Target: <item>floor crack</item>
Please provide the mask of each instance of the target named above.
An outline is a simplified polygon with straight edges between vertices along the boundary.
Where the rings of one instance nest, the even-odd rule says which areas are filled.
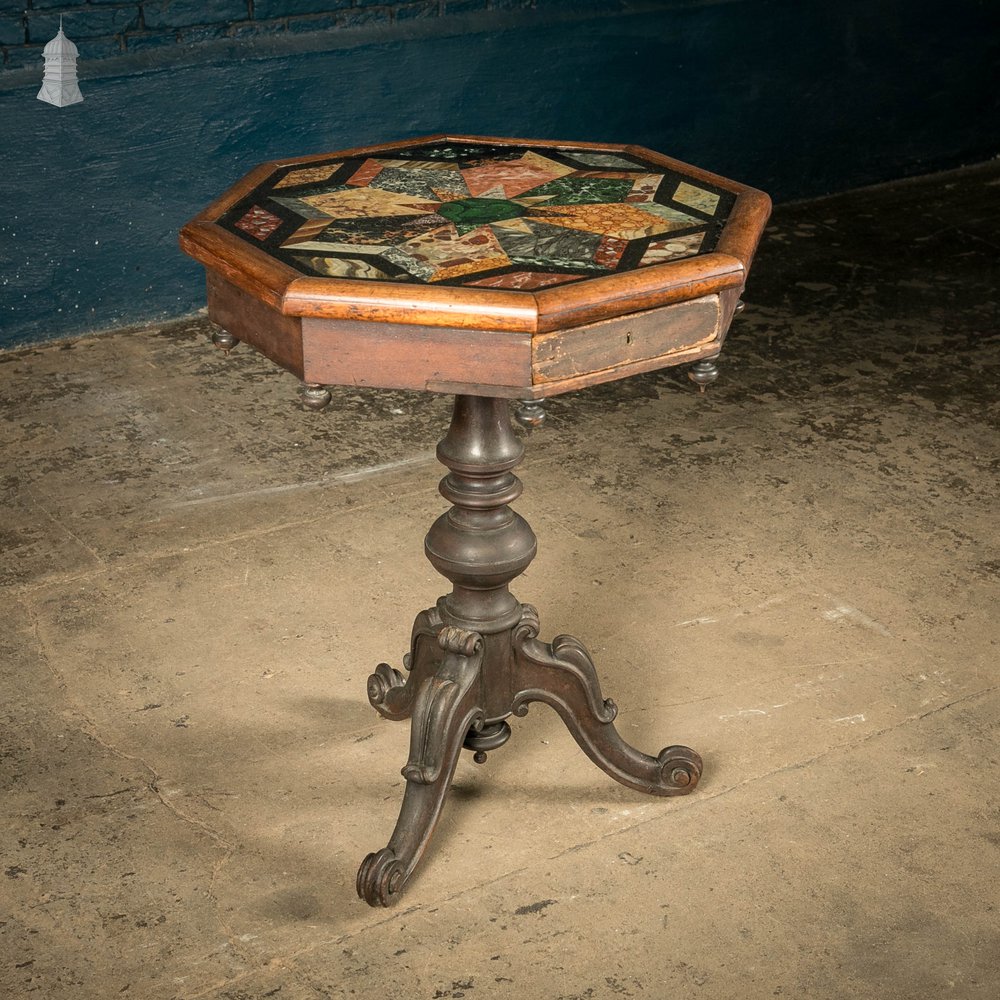
[[[59,670],[50,654],[50,645],[45,635],[38,611],[30,602],[21,598],[30,622],[38,653],[69,706],[79,732],[115,758],[125,761],[145,771],[148,777],[144,785],[168,812],[184,824],[194,828],[212,841],[222,854],[212,868],[207,894],[214,907],[216,918],[230,946],[236,954],[243,956],[244,952],[236,934],[223,917],[221,907],[215,891],[215,885],[222,871],[234,855],[238,846],[202,820],[185,812],[168,799],[160,787],[163,777],[152,764],[142,756],[130,753],[103,738],[96,723],[72,695],[65,677]],[[87,798],[109,798],[130,790],[135,791],[134,787],[105,795],[88,796]]]

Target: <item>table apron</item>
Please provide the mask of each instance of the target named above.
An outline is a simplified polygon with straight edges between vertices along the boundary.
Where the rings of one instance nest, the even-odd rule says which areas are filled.
[[[536,336],[532,345],[532,367],[534,384],[560,381],[611,369],[619,369],[644,361],[690,350],[719,339],[723,318],[719,295],[713,294],[689,301],[574,328]]]

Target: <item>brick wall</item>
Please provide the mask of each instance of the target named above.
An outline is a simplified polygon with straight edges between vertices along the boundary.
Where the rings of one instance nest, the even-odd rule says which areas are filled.
[[[43,46],[57,33],[61,14],[65,33],[78,46],[81,60],[95,60],[175,45],[193,45],[217,39],[349,28],[481,12],[528,8],[569,6],[568,0],[131,0],[16,0],[0,0],[0,67],[7,70],[40,65]]]

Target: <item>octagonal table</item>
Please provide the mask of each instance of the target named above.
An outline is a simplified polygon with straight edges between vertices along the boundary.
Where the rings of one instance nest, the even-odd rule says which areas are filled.
[[[425,555],[453,589],[416,617],[404,674],[382,663],[368,679],[368,700],[385,718],[413,720],[402,810],[387,847],[366,857],[358,873],[357,892],[372,905],[386,905],[398,894],[427,847],[463,746],[481,763],[512,734],[507,719],[539,701],[555,708],[585,753],[613,778],[634,789],[658,795],[688,794],[699,781],[702,760],[686,746],[669,746],[653,757],[628,746],[615,729],[616,706],[602,696],[594,664],[582,643],[567,635],[540,642],[537,611],[512,597],[508,584],[527,568],[537,549],[533,531],[509,506],[522,492],[514,472],[524,449],[510,422],[507,399],[533,400],[666,366],[711,359],[719,354],[770,209],[765,194],[637,146],[492,138],[435,136],[263,164],[183,228],[180,245],[207,268],[209,317],[222,328],[215,339],[225,348],[244,340],[322,394],[330,384],[428,390],[456,396],[451,424],[437,455],[449,471],[439,488],[452,507],[436,521],[425,538]]]

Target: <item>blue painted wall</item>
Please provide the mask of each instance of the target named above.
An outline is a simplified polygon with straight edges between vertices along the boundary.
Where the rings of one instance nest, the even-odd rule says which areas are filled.
[[[166,45],[80,65],[84,103],[60,110],[35,100],[41,72],[8,67],[0,76],[0,347],[188,314],[204,302],[202,270],[179,253],[175,236],[182,223],[259,161],[441,131],[638,142],[759,186],[781,201],[988,158],[1000,152],[1000,113],[997,97],[998,44],[993,5],[985,0],[843,0],[829,5],[792,0],[708,0],[598,5],[549,2],[532,9],[460,12],[408,21],[394,16],[362,27]]]

